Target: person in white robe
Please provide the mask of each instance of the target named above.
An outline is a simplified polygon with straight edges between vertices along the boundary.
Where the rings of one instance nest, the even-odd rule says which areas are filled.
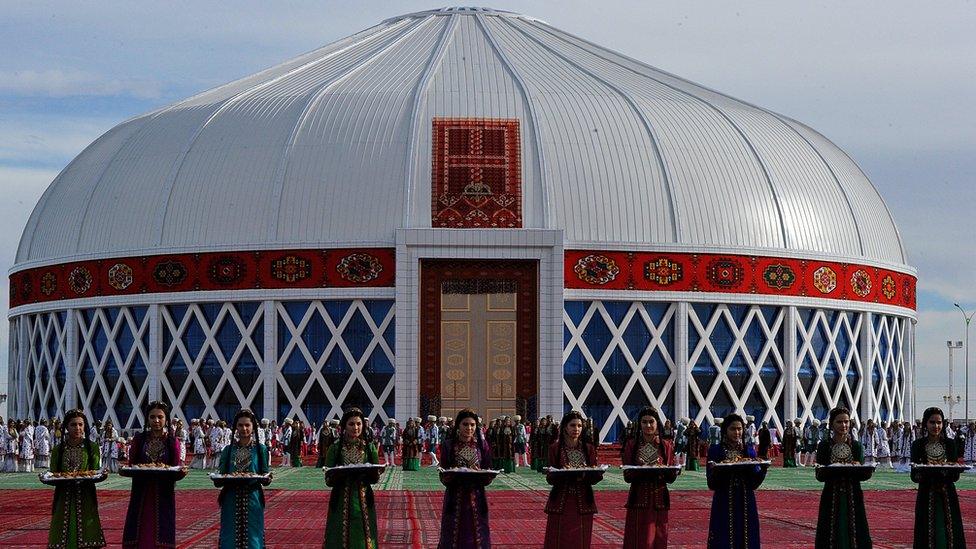
[[[50,432],[47,426],[46,420],[42,420],[39,425],[35,428],[34,434],[35,454],[35,465],[39,468],[48,468],[50,463],[51,439]]]
[[[206,446],[205,433],[199,419],[195,418],[191,421],[191,439],[193,447],[193,459],[191,463],[191,468],[200,469],[205,469],[206,459]]]
[[[878,440],[877,429],[874,423],[873,419],[867,419],[866,426],[861,435],[861,440],[864,456],[864,461],[865,465],[875,465],[876,461]]]
[[[34,468],[34,460],[35,456],[34,447],[34,430],[30,421],[26,421],[20,430],[19,435],[19,465],[18,470],[21,472],[33,472]]]

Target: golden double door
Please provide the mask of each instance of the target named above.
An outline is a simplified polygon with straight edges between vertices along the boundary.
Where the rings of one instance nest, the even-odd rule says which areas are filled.
[[[453,417],[461,408],[472,408],[486,418],[516,414],[516,404],[518,329],[517,296],[515,292],[479,293],[458,293],[444,285],[440,298],[440,374],[441,414]]]

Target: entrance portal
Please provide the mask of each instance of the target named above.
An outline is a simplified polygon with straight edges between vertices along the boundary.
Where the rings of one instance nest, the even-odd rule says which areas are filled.
[[[457,261],[431,260],[422,262],[421,339],[420,398],[421,416],[429,414],[452,416],[461,408],[472,408],[485,418],[516,414],[528,417],[536,414],[538,369],[537,350],[537,263],[533,261]]]

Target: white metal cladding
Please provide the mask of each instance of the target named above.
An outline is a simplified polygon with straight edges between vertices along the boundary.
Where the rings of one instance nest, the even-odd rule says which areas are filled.
[[[53,261],[79,255],[128,255],[218,247],[321,246],[336,242],[394,244],[396,228],[430,226],[431,119],[435,117],[493,117],[518,119],[521,125],[524,227],[564,229],[567,248],[588,243],[727,247],[808,253],[904,266],[907,260],[894,223],[879,194],[848,156],[822,136],[795,121],[701,87],[528,18],[491,10],[458,8],[399,17],[265,71],[120,124],[95,141],[63,170],[40,200],[27,225],[17,255],[17,263]]]

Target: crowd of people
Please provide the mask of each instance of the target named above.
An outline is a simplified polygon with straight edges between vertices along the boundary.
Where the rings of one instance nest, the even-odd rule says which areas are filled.
[[[146,427],[132,436],[119,435],[110,421],[89,425],[85,412],[71,409],[61,421],[10,421],[3,433],[4,470],[29,471],[42,466],[59,473],[101,469],[116,470],[120,463],[182,465],[228,473],[269,474],[276,458],[282,467],[300,467],[307,457],[322,467],[369,463],[418,470],[426,456],[430,466],[446,469],[514,471],[517,466],[538,470],[592,468],[598,466],[599,429],[592,419],[572,410],[559,421],[549,416],[533,421],[507,415],[485,422],[475,411],[464,409],[454,417],[409,418],[402,427],[396,420],[371,424],[363,412],[354,408],[319,427],[288,418],[280,425],[241,409],[229,424],[220,420],[191,420],[188,428],[161,402],[152,402],[145,411]],[[674,427],[653,408],[644,408],[623,433],[620,457],[624,466],[661,465],[696,469],[704,457],[708,488],[713,490],[708,547],[760,547],[760,527],[754,491],[763,483],[767,468],[758,462],[780,451],[785,465],[874,464],[910,469],[910,464],[973,463],[975,425],[951,426],[939,408],[928,408],[916,423],[876,424],[869,420],[859,434],[848,410],[835,407],[824,422],[790,423],[780,434],[748,416],[727,415],[704,430],[688,419]],[[588,547],[597,508],[590,475],[547,476],[552,488],[544,510],[547,516],[545,547]],[[175,480],[134,479],[123,534],[123,547],[175,547]],[[350,476],[331,485],[325,547],[376,547],[379,536],[370,480]],[[822,477],[824,483],[816,539],[817,547],[871,547],[870,534],[864,512],[864,496],[857,478]],[[916,504],[916,547],[964,547],[962,517],[951,477],[915,477],[919,486]],[[55,488],[49,544],[62,547],[104,547],[94,482],[62,484]],[[490,547],[489,512],[484,483],[446,482],[440,529],[440,547]],[[630,478],[624,547],[667,547],[669,482],[660,477]],[[256,483],[225,486],[220,495],[220,547],[264,547],[264,486]],[[713,464],[757,460],[757,464],[731,470]]]

